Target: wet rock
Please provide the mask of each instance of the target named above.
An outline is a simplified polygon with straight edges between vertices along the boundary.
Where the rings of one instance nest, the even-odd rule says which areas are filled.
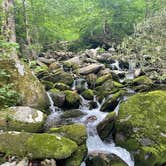
[[[56,166],[56,161],[53,159],[46,159],[43,161],[42,160],[40,164],[42,165],[40,166]],[[22,166],[23,166],[23,165],[22,164]]]
[[[10,131],[9,130],[23,131],[30,132],[41,132],[43,129],[44,124],[46,119],[46,115],[42,114],[44,113],[40,111],[29,107],[22,106],[18,106],[16,107],[12,107],[5,109],[2,111],[0,111],[0,129],[6,130]]]
[[[75,118],[80,117],[84,115],[86,115],[78,109],[74,109],[72,110],[68,110],[64,112],[61,116],[61,118],[65,118],[63,119],[70,118]]]
[[[54,84],[52,82],[48,81],[41,80],[41,82],[44,86],[46,91],[47,91],[53,88]]]
[[[94,88],[96,80],[97,80],[97,75],[93,74],[88,74],[86,77],[87,82],[90,87],[93,88]]]
[[[73,153],[71,157],[64,161],[63,162],[64,166],[80,166],[86,156],[87,152],[87,149],[86,144],[82,144],[84,145],[79,146],[76,152]]]
[[[92,122],[97,120],[97,117],[95,116],[91,116],[87,118],[86,122],[89,123],[87,122]]]
[[[102,153],[98,152],[93,152],[95,153],[90,154],[86,160],[86,166],[127,166],[127,164],[123,162],[120,158],[113,154],[105,154],[101,152]]]
[[[68,90],[64,91],[64,92],[66,96],[65,99],[65,105],[63,105],[67,108],[79,108],[80,102],[81,104],[81,99],[77,92]]]
[[[97,102],[93,101],[90,101],[89,104],[89,109],[91,110],[97,108],[98,106]]]
[[[14,132],[4,132],[0,133],[0,151],[10,155],[20,156],[19,157],[25,156],[32,159],[42,159],[49,158],[60,159],[64,159],[71,156],[72,153],[77,150],[77,144],[69,139],[63,137],[45,133],[43,134],[36,134],[28,133],[22,132],[24,133]]]
[[[51,133],[55,133],[67,138],[68,138],[74,141],[79,145],[83,144],[86,140],[87,136],[86,127],[84,125],[80,124],[73,124],[71,125],[66,125],[59,128],[52,128],[49,130]]]
[[[91,64],[91,65],[83,67],[84,68],[80,68],[78,72],[79,72],[79,74],[85,75],[93,73],[97,73],[102,69],[104,68],[104,65],[100,64]]]
[[[50,95],[51,95],[53,102],[54,100],[54,105],[60,107],[64,106],[65,102],[65,97],[66,97],[65,93],[61,91],[61,92],[56,89],[51,89],[50,91]]]
[[[93,90],[89,89],[85,89],[87,90],[83,91],[82,95],[85,99],[89,100],[93,100],[94,96]]]
[[[106,74],[108,75],[104,75],[98,78],[96,81],[95,85],[98,86],[102,85],[104,82],[110,79],[112,79],[112,78],[111,74]]]
[[[100,122],[97,126],[97,131],[99,135],[102,140],[106,139],[112,132],[112,131],[114,128],[114,124],[116,116],[116,113],[114,112],[112,112],[108,114],[104,120]]]
[[[128,100],[121,104],[118,117],[115,124],[116,131],[115,136],[116,144],[125,148],[132,153],[133,153],[135,161],[136,166],[145,165],[161,165],[166,162],[166,142],[165,135],[166,131],[165,127],[166,123],[165,124],[166,102],[166,91],[154,91],[146,93],[140,93],[128,98]]]
[[[117,106],[119,103],[119,102],[123,96],[125,92],[126,91],[122,90],[118,92],[111,96],[110,98],[105,101],[100,110],[100,111],[105,112],[109,112],[114,111],[114,110]]]
[[[1,83],[6,84],[12,83],[13,85],[13,90],[17,91],[21,96],[22,100],[22,103],[20,104],[36,108],[41,110],[47,108],[48,108],[49,104],[48,96],[47,95],[44,89],[44,88],[37,78],[34,75],[31,71],[25,64],[17,63],[14,61],[9,59],[7,60],[0,60],[0,68],[5,70],[5,71],[11,75],[12,76],[8,79],[1,79]]]

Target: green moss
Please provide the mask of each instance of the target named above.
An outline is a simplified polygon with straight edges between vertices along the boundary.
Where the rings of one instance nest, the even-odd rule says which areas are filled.
[[[71,89],[70,88],[69,86],[63,83],[62,83],[58,82],[60,83],[55,83],[54,86],[54,88],[58,89],[62,91],[67,90]]]
[[[93,90],[89,89],[85,89],[87,90],[83,91],[82,95],[85,99],[89,100],[93,100],[94,96]]]
[[[63,67],[66,69],[70,69],[74,70],[78,69],[79,66],[77,66],[79,65],[73,62],[69,62],[65,61],[67,62],[63,62]]]
[[[75,118],[85,115],[83,112],[78,109],[73,109],[75,110],[69,110],[64,112],[61,116],[61,118]]]
[[[0,66],[1,68],[6,70],[11,76],[9,80],[4,79],[4,80],[0,81],[4,84],[7,84],[12,83],[13,85],[13,90],[17,91],[20,95],[21,93],[22,101],[22,105],[30,106],[35,108],[42,109],[40,110],[47,108],[49,104],[48,97],[45,92],[44,88],[37,78],[33,75],[30,69],[26,65],[22,63],[21,65],[25,66],[24,67],[24,75],[22,76],[18,71],[18,70],[15,65],[16,65],[14,60],[9,59],[7,60],[2,60],[1,58],[0,62]]]
[[[76,143],[66,138],[61,137],[53,135],[47,134],[35,134],[28,138],[28,139],[26,142],[26,143],[28,154],[30,157],[40,159],[46,158],[50,158],[63,159],[69,157],[77,148],[77,147]]]
[[[139,77],[134,79],[133,81],[134,85],[139,85],[143,84],[147,85],[151,85],[153,82],[151,79],[146,76],[141,76]]]
[[[52,82],[48,81],[41,80],[41,82],[44,86],[47,91],[53,88],[54,84]]]
[[[87,151],[86,144],[82,144],[84,145],[79,146],[76,152],[73,153],[71,157],[67,159],[64,163],[64,166],[80,166],[87,153]]]
[[[159,91],[154,91],[146,93],[140,93],[128,98],[127,102],[122,103],[120,107],[119,114],[116,124],[116,131],[117,135],[119,134],[123,135],[124,139],[120,140],[117,136],[116,142],[117,144],[122,146],[126,148],[130,151],[140,151],[140,149],[147,150],[147,155],[152,153],[150,150],[154,149],[155,155],[149,155],[149,158],[146,160],[150,162],[148,163],[153,163],[157,164],[160,160],[164,162],[166,162],[166,153],[165,148],[160,148],[160,150],[159,151],[157,147],[166,144],[166,140],[164,134],[165,136],[166,130],[165,125],[166,125],[165,121],[166,113],[166,91],[161,91],[157,90]],[[134,153],[137,160],[137,165],[146,162],[144,153],[140,154],[138,154]],[[160,158],[156,157],[155,158],[152,156],[160,156]]]
[[[55,128],[50,129],[50,132],[56,133],[60,133],[59,134],[68,138],[74,141],[79,145],[85,142],[87,135],[86,131],[86,127],[84,125],[78,124],[74,124],[72,125],[66,125],[61,127],[57,129],[58,128],[53,129]]]
[[[120,88],[124,87],[124,85],[118,82],[114,81],[113,82],[114,87]]]
[[[102,85],[104,82],[110,79],[112,79],[112,76],[109,74],[105,75],[104,75],[98,78],[96,81],[95,85],[98,86]]]
[[[81,98],[80,97],[75,91],[66,90],[65,92],[64,90],[64,92],[66,96],[65,107],[70,108],[78,108],[80,103]]]
[[[51,91],[49,92],[56,93],[60,92],[61,91],[56,88],[54,88],[49,90]]]
[[[112,97],[106,100],[104,104],[102,106],[100,110],[100,111],[105,112],[109,111],[108,112],[114,111],[114,110],[118,104],[120,100],[123,96],[125,93],[125,91],[124,90],[120,90],[120,91],[112,95]]]

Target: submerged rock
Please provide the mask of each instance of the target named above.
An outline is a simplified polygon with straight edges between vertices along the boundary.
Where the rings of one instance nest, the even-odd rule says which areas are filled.
[[[25,157],[25,156],[32,159],[42,159],[49,158],[60,159],[64,159],[70,157],[73,152],[77,150],[77,144],[69,139],[63,137],[50,134],[35,134],[20,132],[22,133],[16,132],[3,132],[1,133],[0,134],[0,151],[7,154],[8,155],[13,155],[21,157]]]
[[[1,83],[6,84],[12,83],[13,85],[13,90],[17,91],[21,96],[22,98],[22,103],[20,104],[24,105],[39,109],[41,110],[46,108],[49,106],[49,102],[48,97],[44,89],[44,88],[37,78],[35,77],[31,71],[25,64],[17,63],[13,60],[9,59],[8,60],[0,59],[0,68],[5,70],[11,77],[8,79],[1,79]]]
[[[166,161],[166,123],[165,119],[166,115],[166,91],[161,91],[157,90],[159,91],[154,91],[146,93],[137,94],[131,97],[125,102],[121,104],[118,117],[115,125],[116,131],[115,138],[117,145],[121,146],[133,153],[136,165],[136,166],[145,165],[151,165],[151,166],[164,164]]]
[[[23,107],[19,106],[21,107],[11,107],[2,111],[0,111],[0,129],[3,130],[9,130],[21,131],[32,132],[41,132],[43,129],[44,124],[46,119],[46,115],[42,114],[44,113],[40,111],[29,107],[21,106]]]

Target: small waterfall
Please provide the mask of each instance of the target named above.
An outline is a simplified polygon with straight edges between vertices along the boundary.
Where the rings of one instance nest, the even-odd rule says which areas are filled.
[[[88,101],[86,100],[81,96],[80,96],[82,99],[82,105],[80,108],[80,110],[86,114],[82,119],[81,117],[80,122],[86,124],[87,128],[88,138],[86,144],[87,142],[88,152],[89,154],[93,152],[102,152],[106,154],[114,154],[118,156],[119,157],[130,166],[134,166],[134,162],[131,157],[129,152],[126,150],[120,147],[115,146],[115,145],[112,139],[111,142],[112,143],[104,142],[102,141],[99,136],[97,132],[96,126],[106,117],[108,113],[102,112],[100,110],[102,104],[98,103],[98,108],[91,110],[89,110],[88,105]],[[117,114],[119,109],[119,104],[114,110]],[[95,117],[95,120],[90,121],[86,120],[90,118],[89,117]],[[85,166],[86,165],[84,161],[81,165],[81,166]],[[95,103],[96,101],[96,96],[94,99]]]
[[[57,122],[60,120],[60,116],[62,115],[62,112],[60,108],[55,106],[54,103],[54,101],[53,101],[49,92],[47,92],[47,93],[49,99],[50,105],[49,110],[50,108],[50,113],[51,113],[47,118],[47,120],[45,124],[45,127],[48,128],[52,126]]]
[[[120,72],[121,69],[119,65],[119,61],[117,60],[115,60],[115,63],[112,63],[111,66],[113,70],[119,70]]]
[[[85,79],[80,78],[76,78],[74,81],[71,89],[74,90],[83,90],[88,89],[88,85],[86,81],[85,80]]]

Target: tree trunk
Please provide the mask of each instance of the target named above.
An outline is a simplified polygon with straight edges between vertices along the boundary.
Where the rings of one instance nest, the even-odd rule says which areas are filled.
[[[14,10],[14,0],[3,0],[2,3],[2,10],[3,14],[2,23],[2,36],[4,41],[12,43],[16,43],[15,25]],[[12,56],[10,57],[16,59],[18,58],[17,56],[17,52],[15,48],[13,48],[12,52],[10,56]]]

